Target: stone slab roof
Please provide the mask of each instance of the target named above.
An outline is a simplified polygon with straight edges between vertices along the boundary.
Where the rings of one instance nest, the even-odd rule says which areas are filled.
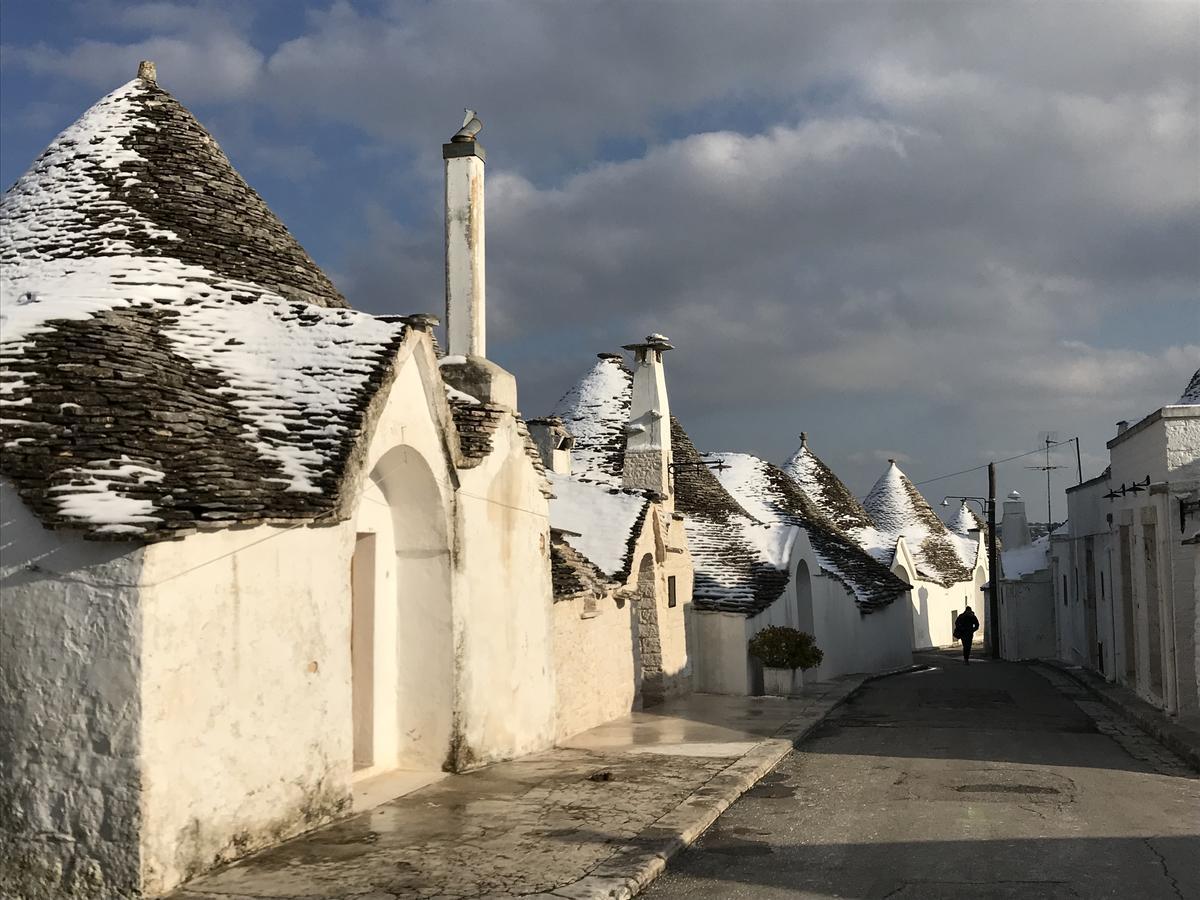
[[[758,520],[783,528],[796,527],[804,530],[817,556],[822,570],[842,583],[851,592],[860,611],[867,613],[891,604],[908,590],[908,585],[891,573],[889,568],[870,556],[828,519],[792,478],[777,466],[749,454],[739,453],[704,454],[705,459],[720,462],[724,467],[714,470],[719,481],[742,506]]]
[[[806,439],[802,439],[802,445],[783,466],[783,471],[793,479],[826,517],[838,528],[846,532],[863,528],[873,528],[874,524],[860,502],[840,479],[808,446]]]
[[[866,549],[878,558],[889,555],[894,549],[896,541],[903,536],[914,557],[919,575],[943,586],[972,579],[972,571],[963,562],[953,537],[922,495],[893,461],[862,503],[875,524],[879,535],[868,538]],[[860,543],[867,536],[859,534]]]
[[[572,454],[572,475],[581,479],[621,487],[626,442],[625,427],[628,421],[632,395],[633,376],[619,354],[603,353],[588,371],[557,403],[551,413],[561,418],[574,439]]]
[[[0,203],[0,470],[45,525],[81,528],[90,537],[159,540],[205,527],[320,518],[337,511],[346,465],[372,399],[389,374],[405,326],[348,309],[344,299],[186,109],[155,83],[138,78],[103,98],[58,136]]]
[[[685,528],[694,565],[693,604],[699,610],[735,612],[750,616],[766,610],[784,591],[789,579],[785,558],[786,529],[773,527],[754,518],[741,506],[714,475],[677,418],[671,417],[672,452],[675,464],[675,509],[685,516]]]
[[[1175,405],[1200,405],[1200,369],[1197,369]]]

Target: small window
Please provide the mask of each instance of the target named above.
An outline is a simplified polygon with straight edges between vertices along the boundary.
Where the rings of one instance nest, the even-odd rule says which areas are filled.
[[[668,608],[675,608],[677,605],[676,582],[676,576],[668,576]]]
[[[1062,577],[1062,598],[1064,607],[1068,605],[1068,596],[1067,577],[1064,573]]]

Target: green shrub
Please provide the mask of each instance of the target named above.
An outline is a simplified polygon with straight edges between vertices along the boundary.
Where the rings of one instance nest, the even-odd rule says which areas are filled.
[[[771,668],[794,669],[798,668],[805,670],[819,666],[823,659],[823,651],[817,647],[813,635],[787,626],[768,626],[757,633],[749,642],[749,653],[767,667]]]

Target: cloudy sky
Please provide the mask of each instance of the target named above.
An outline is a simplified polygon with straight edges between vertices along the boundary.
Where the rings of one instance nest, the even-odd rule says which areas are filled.
[[[857,492],[866,492],[891,456],[917,481],[1030,449],[1047,429],[1082,439],[1084,478],[1100,472],[1117,419],[1136,419],[1177,398],[1200,357],[1200,3],[1188,3],[538,2],[64,2],[3,0],[0,175],[10,185],[48,142],[98,97],[132,77],[140,58],[156,59],[160,83],[189,107],[356,307],[377,312],[436,311],[442,307],[440,145],[459,126],[463,106],[479,109],[488,156],[489,355],[519,375],[525,413],[543,414],[598,353],[660,330],[679,347],[668,358],[673,408],[704,449],[748,450],[782,462],[807,430],[813,447]],[[1000,487],[1031,493],[1031,518],[1044,519],[1044,479],[1022,460],[1000,467]],[[985,491],[983,473],[930,483],[926,496]],[[1055,492],[1074,481],[1074,450],[1061,454]]]

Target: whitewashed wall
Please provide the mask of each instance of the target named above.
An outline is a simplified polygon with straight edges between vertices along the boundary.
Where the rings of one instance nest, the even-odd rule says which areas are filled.
[[[492,436],[494,451],[479,467],[461,471],[456,507],[454,586],[454,628],[457,681],[457,725],[454,750],[459,770],[549,747],[555,738],[555,702],[548,504],[514,421],[510,419]]]
[[[162,891],[214,865],[328,821],[348,809],[350,794],[350,714],[348,584],[353,529],[346,525],[289,529],[271,526],[194,535],[180,542],[154,544],[145,550],[143,602],[142,735],[142,865],[147,892]]]
[[[980,622],[980,630],[975,633],[975,645],[982,646],[986,630],[986,604],[979,587],[987,581],[979,566],[975,567],[972,580],[945,586],[925,580],[918,575],[916,565],[902,538],[898,544],[892,572],[910,585],[912,641],[914,650],[921,650],[954,645],[953,629],[954,617],[970,605]]]
[[[583,599],[557,601],[553,608],[556,703],[556,739],[561,740],[628,713],[635,708],[639,690],[637,638],[632,626],[632,605],[627,601],[619,608],[612,594],[596,600],[594,613],[586,613]]]
[[[695,610],[692,617],[695,639],[694,654],[694,688],[700,692],[735,695],[748,695],[754,692],[752,665],[747,650],[747,642],[750,636],[747,616],[736,613]]]
[[[0,504],[2,508],[0,588],[0,896],[37,900],[116,897],[137,889],[140,883],[138,837],[141,821],[138,758],[140,747],[139,655],[142,642],[138,586],[142,578],[142,550],[130,544],[87,541],[69,533],[45,530],[6,482],[0,482]]]
[[[1021,579],[1002,581],[1000,597],[1001,647],[1003,657],[1007,659],[1047,658],[1055,655],[1055,601],[1050,570],[1044,570]]]
[[[688,547],[683,520],[673,518],[670,508],[666,507],[661,512],[665,545],[665,555],[661,563],[662,582],[656,596],[663,668],[667,696],[676,696],[693,690],[694,667],[690,640],[694,576],[692,559]],[[669,607],[668,577],[675,577],[677,605],[673,608]]]

